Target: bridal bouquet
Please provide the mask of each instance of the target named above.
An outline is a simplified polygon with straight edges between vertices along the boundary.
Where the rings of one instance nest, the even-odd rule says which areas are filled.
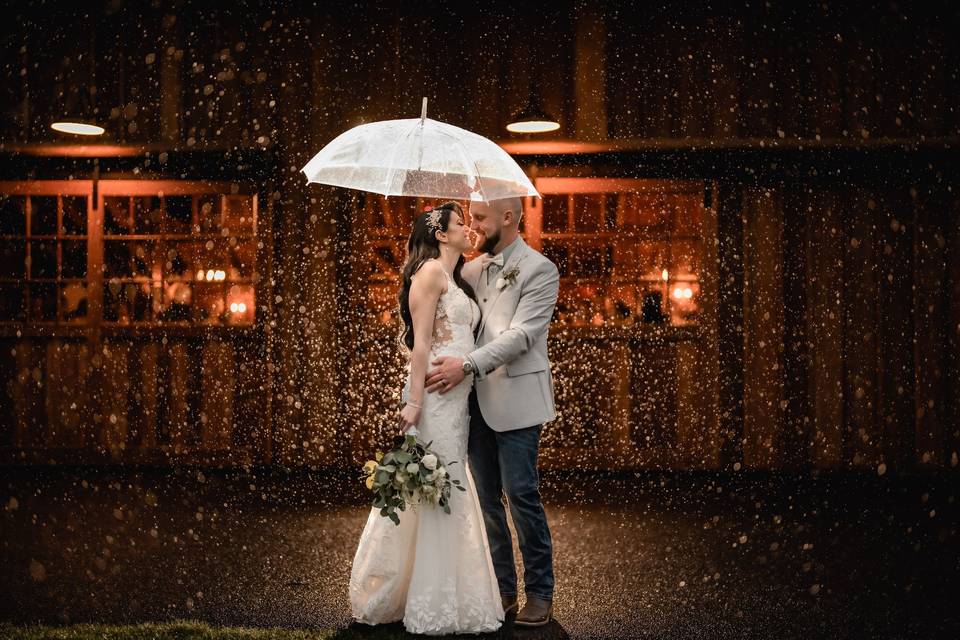
[[[441,507],[447,515],[451,512],[449,503],[452,487],[465,491],[459,480],[450,479],[446,467],[457,463],[452,461],[447,466],[438,455],[430,450],[431,443],[424,445],[417,440],[416,436],[409,434],[402,436],[396,436],[393,449],[385,454],[377,452],[376,459],[367,461],[363,468],[363,477],[367,488],[374,492],[373,506],[380,509],[381,516],[388,517],[396,524],[400,524],[397,510],[404,511],[407,505],[416,505],[422,502]]]

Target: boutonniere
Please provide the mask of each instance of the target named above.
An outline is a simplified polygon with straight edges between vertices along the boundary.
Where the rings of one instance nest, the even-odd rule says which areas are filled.
[[[499,290],[503,290],[506,286],[514,284],[519,274],[519,266],[516,265],[509,270],[502,273],[501,277],[498,278],[496,282],[496,288]]]

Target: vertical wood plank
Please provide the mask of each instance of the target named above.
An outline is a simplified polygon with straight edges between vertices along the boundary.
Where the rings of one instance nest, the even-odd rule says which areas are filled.
[[[809,353],[806,329],[808,297],[806,260],[808,256],[807,243],[808,239],[809,201],[803,187],[784,188],[781,212],[783,223],[782,235],[783,349],[783,397],[781,403],[783,411],[782,431],[777,439],[777,445],[782,452],[784,464],[793,468],[807,467],[810,463],[809,454],[810,411],[809,406]]]
[[[855,467],[876,466],[878,462],[877,418],[879,357],[877,307],[879,290],[875,248],[877,241],[875,218],[876,203],[871,192],[858,185],[848,191],[845,215],[847,219],[848,236],[846,246],[844,281],[847,285],[844,297],[844,315],[845,401],[847,462]]]
[[[175,340],[169,343],[168,354],[168,374],[167,384],[168,388],[166,421],[165,430],[168,435],[170,445],[174,453],[179,453],[185,451],[189,445],[191,440],[192,429],[189,423],[189,409],[188,405],[190,377],[189,356],[189,345],[183,340]]]
[[[136,441],[141,450],[151,450],[156,448],[158,443],[158,376],[159,345],[152,341],[142,345],[139,350],[140,355],[139,390],[141,395],[140,402],[141,409],[138,423],[136,427],[137,433]]]
[[[718,299],[719,295],[718,185],[715,181],[706,185],[709,203],[705,203],[701,227],[697,232],[702,240],[702,261],[699,274],[700,289],[699,302],[700,307],[699,322],[701,329],[701,344],[680,345],[678,352],[678,371],[682,385],[678,390],[678,400],[680,407],[691,406],[696,408],[696,419],[691,425],[684,449],[687,453],[690,466],[697,467],[717,468],[720,464],[720,455],[722,439],[720,432],[719,375],[720,364]],[[696,371],[688,370],[690,366],[696,367]]]
[[[915,211],[915,222],[913,226],[913,259],[915,295],[912,311],[915,319],[912,373],[915,377],[915,389],[911,408],[915,416],[915,422],[907,433],[915,438],[905,442],[907,453],[913,451],[913,463],[942,469],[948,462],[948,424],[946,420],[948,408],[949,322],[947,239],[950,210],[949,194],[940,188],[911,189]]]
[[[745,229],[744,235],[744,463],[750,467],[765,467],[776,466],[781,462],[776,440],[782,427],[783,369],[782,239],[781,194],[769,188],[757,187],[744,190]]]
[[[717,232],[718,295],[717,312],[718,320],[719,380],[719,427],[722,440],[720,444],[720,463],[724,465],[741,463],[743,454],[742,443],[744,431],[744,245],[743,192],[741,185],[720,183],[718,187]]]
[[[812,418],[811,448],[810,455],[816,468],[836,468],[844,464],[844,356],[843,345],[845,288],[844,284],[845,238],[842,201],[834,190],[817,190],[811,201],[808,226],[807,259],[808,312],[806,320],[806,331],[810,346],[809,392]]]
[[[949,211],[947,222],[948,235],[947,240],[947,313],[949,320],[947,327],[947,366],[948,372],[946,400],[947,404],[945,422],[948,426],[946,437],[949,468],[954,469],[960,468],[960,199],[954,190],[948,200]]]
[[[879,367],[877,424],[875,432],[882,458],[889,465],[901,468],[910,462],[910,451],[913,447],[914,403],[914,267],[913,263],[915,227],[913,203],[902,188],[887,188],[876,192],[877,263],[874,268],[879,275],[878,290],[878,339]]]
[[[65,408],[66,395],[63,388],[70,376],[69,366],[66,362],[67,357],[65,341],[60,339],[51,339],[46,341],[44,345],[45,367],[47,374],[47,383],[44,390],[44,401],[45,425],[39,445],[45,448],[54,448],[62,445],[64,435],[61,415]]]
[[[119,340],[104,344],[103,371],[104,380],[101,410],[102,421],[100,425],[98,443],[102,451],[114,459],[120,459],[127,444],[129,397],[130,380],[129,375],[129,364],[131,349],[130,342]]]
[[[14,427],[13,444],[17,449],[40,445],[39,435],[43,425],[43,387],[45,383],[43,366],[45,361],[43,345],[27,339],[16,342],[16,375],[13,387]]]
[[[603,13],[593,5],[584,3],[578,6],[579,12],[575,23],[576,39],[574,78],[575,122],[575,137],[580,140],[593,141],[606,139],[608,130],[606,104],[607,65],[604,44],[606,37],[606,27]]]
[[[201,379],[202,397],[202,406],[200,416],[201,447],[208,450],[225,450],[230,448],[232,442],[233,422],[233,408],[235,393],[235,357],[233,345],[229,342],[213,339],[204,342],[201,355],[202,367]]]

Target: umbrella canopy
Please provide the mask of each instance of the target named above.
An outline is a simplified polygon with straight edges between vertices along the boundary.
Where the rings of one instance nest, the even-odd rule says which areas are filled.
[[[426,118],[426,97],[424,99],[421,118],[383,121],[360,125],[342,134],[329,143],[302,168],[309,182],[313,182],[373,192],[388,196],[415,196],[477,201],[488,201],[511,197],[540,196],[519,165],[500,147],[486,138],[455,126]]]

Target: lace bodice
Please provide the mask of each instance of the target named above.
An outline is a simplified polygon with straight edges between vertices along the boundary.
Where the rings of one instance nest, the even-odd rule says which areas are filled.
[[[444,271],[447,281],[447,287],[438,300],[434,322],[434,329],[431,342],[431,355],[454,355],[463,357],[475,347],[473,333],[480,319],[480,308],[456,283],[451,275]]]

